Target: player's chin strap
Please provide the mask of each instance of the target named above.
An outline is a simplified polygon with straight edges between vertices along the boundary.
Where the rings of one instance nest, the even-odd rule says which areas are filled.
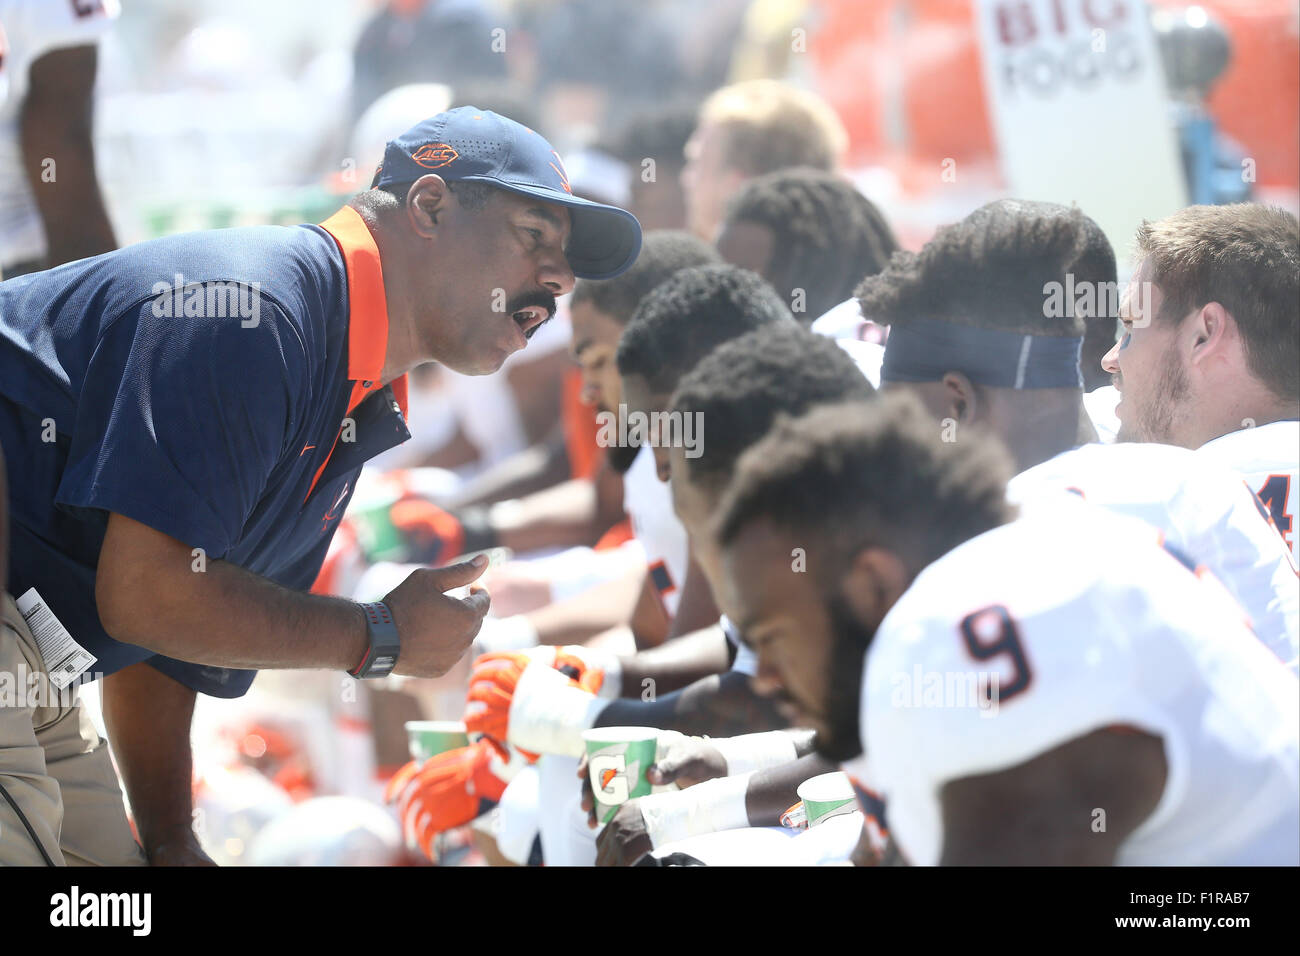
[[[13,810],[20,820],[47,866],[53,867],[57,866],[44,848],[27,818],[4,786],[0,783],[0,794]]]

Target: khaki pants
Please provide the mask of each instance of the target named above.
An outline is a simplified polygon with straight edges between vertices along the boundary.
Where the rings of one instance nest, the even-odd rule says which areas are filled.
[[[0,793],[0,865],[45,865],[45,860],[24,823],[24,817],[48,857],[58,865],[145,865],[146,859],[127,822],[121,789],[110,759],[107,742],[100,737],[74,691],[60,693],[46,680],[44,663],[30,631],[9,594],[3,592],[3,621],[0,625],[0,785],[6,793]],[[29,674],[38,674],[37,692],[30,689]],[[22,816],[16,814],[10,800],[17,804]]]

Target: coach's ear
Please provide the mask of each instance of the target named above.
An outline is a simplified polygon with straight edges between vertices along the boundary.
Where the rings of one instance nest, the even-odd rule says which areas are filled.
[[[944,374],[942,381],[945,397],[948,404],[948,414],[944,417],[951,417],[959,424],[965,425],[975,421],[981,410],[976,388],[964,373],[950,370]]]
[[[444,179],[436,174],[428,174],[412,183],[407,195],[406,213],[413,230],[419,238],[430,239],[435,238],[440,220],[445,213],[452,199],[450,191]]]
[[[902,559],[892,551],[877,547],[861,550],[852,560],[849,571],[842,580],[842,595],[857,621],[865,627],[873,630],[906,590],[910,583],[910,575]]]

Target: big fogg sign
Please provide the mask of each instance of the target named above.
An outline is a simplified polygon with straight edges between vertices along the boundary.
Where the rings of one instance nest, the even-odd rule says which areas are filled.
[[[1187,203],[1179,149],[1168,116],[1168,102],[1155,38],[1144,4],[1135,0],[977,0],[972,9],[980,45],[984,87],[1008,194],[1024,199],[1075,205],[1100,224],[1116,250],[1127,249],[1142,219],[1161,220]]]
[[[1152,64],[1135,31],[1136,18],[1146,14],[1142,6],[1133,0],[1003,0],[989,4],[997,50],[996,72],[1004,94],[1051,97],[1070,89],[1083,90],[1106,81],[1131,82]]]

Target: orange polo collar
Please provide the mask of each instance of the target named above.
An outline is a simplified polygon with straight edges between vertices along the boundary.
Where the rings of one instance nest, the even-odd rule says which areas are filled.
[[[349,405],[350,412],[370,394],[383,388],[381,377],[388,341],[388,316],[379,251],[372,235],[361,216],[351,206],[345,206],[320,225],[334,238],[344,257],[348,286],[348,376],[354,383]],[[391,382],[394,396],[405,418],[407,414],[408,377],[404,374]]]

